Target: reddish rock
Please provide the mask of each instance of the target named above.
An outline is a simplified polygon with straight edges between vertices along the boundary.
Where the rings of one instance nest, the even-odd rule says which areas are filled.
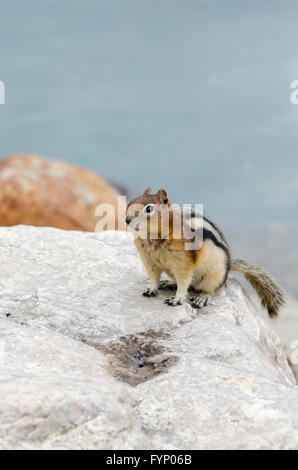
[[[110,203],[116,210],[117,204],[117,192],[101,177],[91,171],[59,161],[46,159],[37,155],[25,154],[11,155],[0,162],[0,226],[8,226],[20,224],[40,226],[50,226],[68,230],[94,231],[98,219],[95,215],[95,209],[99,203]]]

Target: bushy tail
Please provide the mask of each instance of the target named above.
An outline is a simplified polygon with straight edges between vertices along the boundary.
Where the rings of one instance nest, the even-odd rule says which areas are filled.
[[[232,260],[231,269],[232,270],[242,273],[255,289],[260,297],[262,304],[268,311],[269,316],[272,318],[277,317],[279,312],[279,308],[285,304],[285,292],[278,286],[269,273],[258,267],[238,259],[239,260]]]

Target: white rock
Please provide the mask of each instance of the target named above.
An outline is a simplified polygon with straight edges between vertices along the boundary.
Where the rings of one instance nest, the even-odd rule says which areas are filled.
[[[262,319],[238,283],[233,278],[208,308],[196,311],[187,306],[171,307],[163,304],[166,292],[151,300],[141,296],[147,285],[147,277],[136,252],[130,235],[118,231],[95,234],[19,226],[0,229],[0,254],[1,260],[0,293],[0,448],[8,449],[298,449],[298,389],[277,336],[267,322]]]
[[[288,358],[291,363],[291,366],[296,378],[297,383],[298,381],[298,300],[292,297],[288,297],[287,304],[279,318],[275,323],[274,326],[283,344]]]

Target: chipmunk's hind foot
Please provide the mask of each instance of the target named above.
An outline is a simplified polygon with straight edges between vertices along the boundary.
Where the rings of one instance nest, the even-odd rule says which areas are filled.
[[[176,290],[177,288],[177,284],[173,281],[165,280],[161,280],[163,281],[160,281],[159,289],[162,290]]]
[[[168,298],[164,300],[164,303],[169,305],[170,306],[182,305],[183,301],[183,299],[178,299],[174,296],[175,297]]]
[[[200,309],[204,307],[208,306],[209,300],[210,300],[210,296],[206,294],[202,293],[200,293],[198,294],[189,298],[190,305],[194,308]]]

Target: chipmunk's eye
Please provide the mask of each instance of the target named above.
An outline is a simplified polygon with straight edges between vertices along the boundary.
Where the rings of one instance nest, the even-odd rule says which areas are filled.
[[[144,213],[147,215],[149,214],[151,215],[153,214],[155,209],[154,210],[154,205],[152,204],[147,205],[144,209]]]

